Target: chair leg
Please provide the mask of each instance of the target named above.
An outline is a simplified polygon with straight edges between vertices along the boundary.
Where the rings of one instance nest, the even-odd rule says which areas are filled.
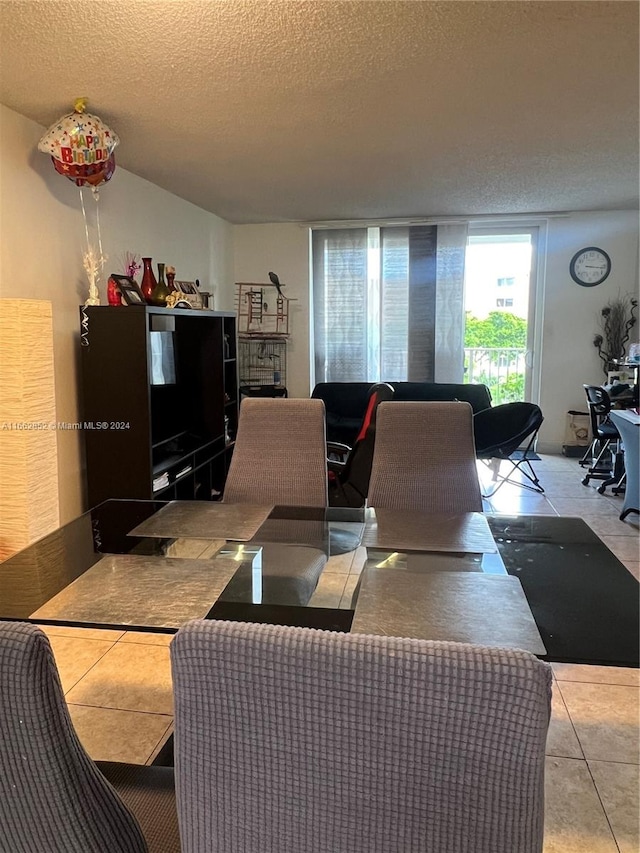
[[[579,461],[579,465],[584,467],[585,465],[589,465],[592,460],[595,453],[598,440],[597,438],[594,438],[592,442],[588,447],[584,455]]]
[[[597,490],[599,494],[605,494],[606,486],[613,486],[612,493],[617,494],[626,492],[626,473],[624,470],[624,460],[623,455],[619,450],[619,445],[615,448],[612,470],[608,472],[609,476],[606,476],[602,483],[598,486]]]
[[[530,486],[524,483],[517,483],[518,485],[538,493],[544,493],[544,489],[540,484],[540,482],[533,468],[529,459],[523,457],[523,459],[514,464],[514,470],[517,469],[533,484]],[[529,472],[525,471],[524,465],[528,466]]]
[[[484,493],[481,497],[488,499],[495,495],[504,483],[510,483],[517,486],[540,494],[544,494],[544,490],[531,464],[530,460],[526,459],[519,460],[516,462],[510,459],[501,461],[509,461],[512,466],[507,476],[497,474],[493,479],[499,483],[491,492]],[[531,485],[522,481],[511,479],[515,470],[519,471],[530,481]],[[525,463],[528,467],[529,471],[522,467]],[[495,469],[489,465],[492,469],[496,475]]]
[[[601,460],[611,445],[611,440],[610,438],[603,441],[600,451],[595,461],[588,469],[587,473],[581,482],[585,486],[589,484],[590,479],[607,479],[610,472],[604,471],[598,468]]]
[[[498,461],[498,467],[501,461],[507,461],[511,463],[512,467],[506,476],[499,475],[497,468],[491,466],[494,473],[494,481],[499,480],[498,484],[492,492],[483,495],[484,498],[489,498],[495,495],[499,488],[506,482],[543,495],[544,491],[527,455],[532,450],[538,433],[534,433],[522,454],[522,458],[516,461],[507,456],[503,459],[495,457],[487,463]],[[525,476],[529,483],[524,482],[512,479],[513,475],[516,470]]]
[[[492,482],[497,482],[497,486],[492,491],[482,494],[482,498],[488,499],[494,496],[506,481],[506,478],[500,477],[498,473],[498,470],[501,460],[493,458],[489,460],[483,459],[481,460],[486,467],[492,471]]]
[[[616,485],[612,489],[612,494],[617,495],[624,494],[626,490],[626,470],[618,481]]]

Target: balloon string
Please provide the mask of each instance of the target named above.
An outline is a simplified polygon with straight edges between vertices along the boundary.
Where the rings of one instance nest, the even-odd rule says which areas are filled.
[[[98,243],[100,261],[102,262],[103,258],[103,251],[101,237],[100,219],[99,210],[99,196],[98,191],[94,192],[94,196],[96,204],[96,228]]]
[[[96,204],[96,230],[99,253],[99,258],[103,259],[103,250],[101,236],[101,231],[99,209],[99,196],[97,192],[94,192],[94,196]],[[82,187],[79,188],[83,218],[85,229],[85,233],[87,245],[87,251],[91,250],[88,221],[84,201],[84,196],[82,191]]]
[[[89,235],[88,224],[84,202],[82,187],[79,187],[80,198],[85,230],[86,241],[87,245],[87,251],[91,250],[90,249],[90,240]]]

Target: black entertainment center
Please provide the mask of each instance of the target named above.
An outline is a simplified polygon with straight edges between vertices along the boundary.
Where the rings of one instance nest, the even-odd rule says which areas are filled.
[[[110,498],[217,500],[222,494],[237,428],[238,408],[236,321],[234,313],[133,306],[124,307],[100,306],[81,308],[81,408],[86,451],[88,502],[91,507]]]

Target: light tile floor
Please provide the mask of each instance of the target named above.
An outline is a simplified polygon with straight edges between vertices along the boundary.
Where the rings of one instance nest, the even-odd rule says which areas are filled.
[[[639,853],[639,709],[640,675],[638,670],[554,663],[552,718],[547,745],[545,853]],[[170,635],[48,627],[71,715],[82,742],[94,759],[150,763],[172,730],[172,706],[169,649]],[[547,455],[534,466],[546,491],[542,496],[506,484],[485,506],[486,512],[563,515],[578,515],[584,519],[637,578],[640,561],[639,516],[631,514],[624,523],[618,519],[623,498],[597,494],[598,481],[586,487],[581,484],[583,472],[575,459]],[[353,554],[330,558],[316,591],[314,604],[349,601],[364,563],[365,551],[361,548]],[[490,483],[490,472],[480,469],[484,483]]]

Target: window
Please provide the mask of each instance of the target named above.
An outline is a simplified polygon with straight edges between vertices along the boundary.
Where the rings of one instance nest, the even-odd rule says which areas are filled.
[[[430,381],[433,377],[435,313],[436,226],[378,227],[312,231],[315,381]]]
[[[492,225],[481,223],[470,225],[465,270],[465,381],[485,384],[491,389],[494,405],[521,400],[536,400],[539,390],[540,312],[535,299],[541,292],[542,283],[538,276],[538,253],[543,252],[546,244],[546,223],[542,221],[525,224],[515,221]]]

